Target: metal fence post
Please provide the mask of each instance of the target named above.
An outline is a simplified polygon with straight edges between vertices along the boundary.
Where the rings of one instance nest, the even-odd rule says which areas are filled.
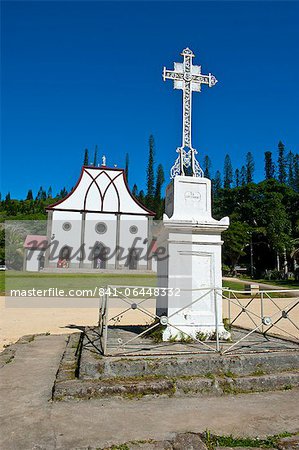
[[[218,313],[217,296],[217,289],[215,288],[213,289],[214,293],[214,303],[215,317],[216,335],[216,351],[219,352],[220,352],[219,334],[219,328]]]
[[[107,298],[109,301],[109,298],[106,289],[106,293],[104,295],[105,310],[104,321],[104,340],[103,351],[103,355],[106,355],[107,351],[107,347],[108,321],[108,303]]]
[[[263,292],[260,293],[261,307],[261,317],[262,325],[261,330],[263,334],[264,332],[264,326],[263,322],[264,312],[264,304],[263,306],[264,297]]]
[[[231,325],[231,293],[229,289],[228,294],[228,313],[229,325]]]

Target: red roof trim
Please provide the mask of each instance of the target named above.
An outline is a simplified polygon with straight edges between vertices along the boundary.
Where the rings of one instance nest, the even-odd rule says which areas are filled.
[[[153,214],[146,213],[148,212],[140,213],[125,212],[119,211],[120,212],[112,211],[106,211],[92,210],[72,209],[58,208],[54,208],[56,209],[52,211],[60,211],[71,212],[88,213],[103,214],[122,215],[131,215],[146,216],[150,216]]]
[[[149,214],[147,215],[155,216],[156,214],[156,213],[150,210],[140,203],[132,194],[129,188],[125,173],[123,169],[122,168],[124,181],[125,182],[125,186],[130,196],[137,205],[139,206]]]
[[[83,177],[84,169],[87,166],[82,166],[80,176],[76,184],[73,188],[67,195],[67,196],[62,199],[51,205],[49,205],[44,209],[48,210],[51,210],[56,206],[60,204],[72,195],[76,190],[78,186],[81,181],[82,177]]]
[[[49,205],[44,209],[49,210],[58,210],[62,211],[85,212],[99,212],[99,211],[85,210],[65,209],[61,208],[59,209],[54,207],[60,204],[72,195],[76,190],[80,183],[84,173],[85,169],[98,169],[105,170],[105,169],[122,172],[125,185],[126,189],[133,201],[147,213],[146,215],[154,216],[157,214],[150,210],[140,203],[132,194],[129,188],[124,169],[114,168],[108,168],[105,166],[96,167],[94,166],[82,166],[80,176],[76,184],[72,190],[67,194],[67,196],[53,204]],[[130,214],[143,215],[140,213],[121,213],[119,210],[118,213],[123,214]],[[108,211],[107,213],[112,213],[114,212]],[[105,211],[101,211],[103,213]]]

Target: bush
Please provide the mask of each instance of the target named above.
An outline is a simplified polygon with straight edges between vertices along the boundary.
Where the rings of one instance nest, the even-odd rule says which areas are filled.
[[[268,270],[265,275],[265,279],[270,280],[282,280],[284,278],[283,273],[277,270]]]

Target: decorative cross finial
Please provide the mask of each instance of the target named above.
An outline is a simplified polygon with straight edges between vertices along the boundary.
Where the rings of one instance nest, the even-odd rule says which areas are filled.
[[[163,80],[170,79],[174,81],[174,89],[179,89],[183,90],[183,121],[182,146],[177,148],[179,155],[174,165],[171,170],[171,179],[178,175],[185,175],[185,171],[190,172],[190,175],[200,177],[204,176],[204,173],[195,157],[197,152],[192,146],[191,140],[192,94],[193,91],[200,92],[202,83],[210,87],[214,86],[217,82],[216,78],[210,73],[206,75],[201,74],[201,66],[196,66],[192,64],[192,59],[195,55],[188,47],[182,51],[183,63],[174,63],[174,70],[169,70],[164,67],[163,70]]]
[[[102,157],[102,166],[106,166],[106,157],[104,154]]]

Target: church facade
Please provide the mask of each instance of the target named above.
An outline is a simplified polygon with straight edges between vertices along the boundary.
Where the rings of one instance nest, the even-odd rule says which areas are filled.
[[[64,269],[84,270],[152,270],[152,260],[149,256],[151,252],[152,240],[151,230],[154,213],[143,206],[133,197],[128,186],[124,170],[117,168],[109,168],[103,165],[98,167],[94,166],[83,166],[78,182],[69,194],[61,200],[47,207],[48,220],[47,225],[47,247],[44,253],[44,262],[42,268],[60,271]],[[30,270],[28,264],[26,270]]]

